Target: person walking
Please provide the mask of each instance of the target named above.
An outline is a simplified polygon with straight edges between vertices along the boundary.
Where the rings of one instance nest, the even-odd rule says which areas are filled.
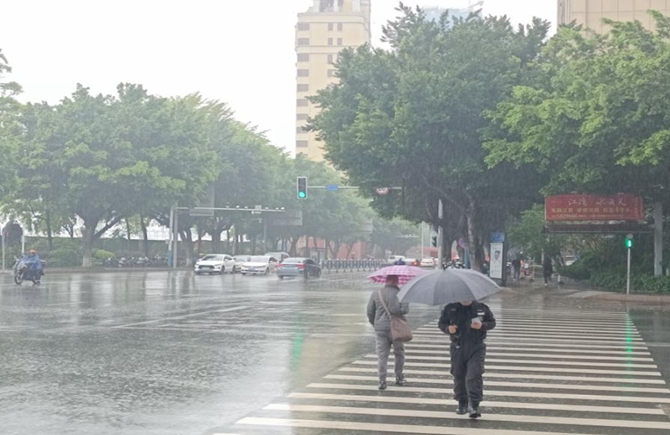
[[[376,334],[376,349],[378,360],[379,390],[387,389],[387,370],[389,354],[392,346],[394,351],[395,359],[395,367],[396,385],[401,386],[407,384],[403,373],[405,358],[404,342],[393,341],[391,337],[391,327],[389,314],[403,318],[409,311],[409,305],[400,303],[398,298],[399,288],[399,276],[391,275],[386,278],[385,288],[372,293],[367,308],[367,314],[369,322],[374,327]]]
[[[453,377],[454,389],[454,398],[458,403],[456,414],[463,415],[469,413],[469,417],[475,419],[481,416],[479,407],[483,397],[483,378],[486,350],[485,340],[488,332],[496,327],[496,321],[494,315],[486,304],[475,301],[464,301],[464,302],[448,304],[444,309],[438,323],[439,330],[449,335],[451,340],[450,349],[451,373]]]
[[[521,266],[521,259],[518,257],[512,261],[513,273],[513,278],[514,282],[518,282],[520,278]]]
[[[547,284],[552,281],[553,270],[553,266],[551,257],[547,255],[545,255],[543,263],[543,275],[544,277],[545,287],[549,285]]]

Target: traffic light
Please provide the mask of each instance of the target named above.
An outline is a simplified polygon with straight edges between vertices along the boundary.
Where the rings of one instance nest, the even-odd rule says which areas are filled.
[[[432,239],[432,245],[433,247],[437,247],[437,236],[433,236]]]
[[[628,249],[632,249],[634,244],[632,235],[628,235],[625,240],[625,247]]]
[[[306,199],[308,195],[307,190],[307,177],[298,177],[297,180],[297,198],[300,199]]]

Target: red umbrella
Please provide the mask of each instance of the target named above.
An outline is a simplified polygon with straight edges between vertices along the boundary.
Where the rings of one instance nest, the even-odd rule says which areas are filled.
[[[404,285],[415,277],[426,272],[418,267],[402,265],[396,265],[383,268],[368,276],[368,279],[375,283],[384,284],[388,276],[398,276],[399,280],[399,285]]]

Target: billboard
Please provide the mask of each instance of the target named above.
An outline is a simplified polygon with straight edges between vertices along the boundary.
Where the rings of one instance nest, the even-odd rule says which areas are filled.
[[[610,196],[580,195],[563,195],[547,197],[545,201],[545,216],[547,221],[573,221],[577,222],[590,221],[639,221],[644,219],[644,210],[642,198],[634,195],[622,194]]]

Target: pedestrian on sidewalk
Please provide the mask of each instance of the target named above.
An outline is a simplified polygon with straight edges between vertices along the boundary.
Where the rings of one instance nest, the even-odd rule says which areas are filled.
[[[552,281],[553,270],[553,266],[551,257],[547,255],[545,255],[543,263],[543,275],[544,277],[545,287],[549,285],[547,284]]]
[[[403,373],[405,357],[404,343],[399,341],[393,341],[391,337],[391,326],[389,314],[402,318],[409,312],[409,304],[401,304],[398,298],[399,288],[399,277],[395,275],[389,275],[386,279],[385,287],[372,293],[368,304],[367,311],[368,320],[375,330],[376,334],[376,349],[378,360],[379,390],[387,389],[387,370],[389,354],[392,346],[395,357],[395,365],[396,385],[401,386],[405,385],[406,381]]]
[[[451,371],[454,385],[454,398],[458,403],[457,414],[462,415],[469,413],[469,417],[475,419],[481,416],[479,408],[480,404],[483,399],[483,378],[486,350],[485,340],[487,335],[487,331],[494,329],[496,325],[495,317],[487,305],[476,301],[466,301],[464,302],[448,304],[444,309],[438,323],[439,329],[450,336],[451,341],[450,348]]]
[[[513,273],[513,280],[514,282],[518,282],[520,278],[521,268],[521,260],[518,256],[512,261]]]

